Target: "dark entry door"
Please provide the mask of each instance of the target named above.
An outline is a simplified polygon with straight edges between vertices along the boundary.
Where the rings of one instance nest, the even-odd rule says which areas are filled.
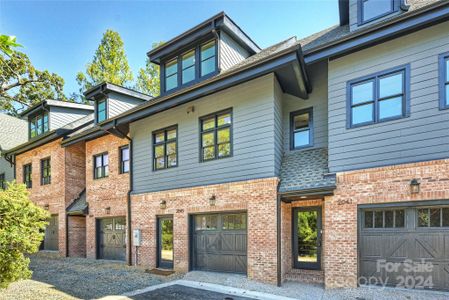
[[[247,273],[247,213],[228,213],[226,214],[217,214],[197,215],[193,217],[193,268],[197,270],[201,270],[238,273]]]
[[[302,208],[295,208],[293,211],[293,260],[295,268],[319,270],[321,269],[321,242],[322,230],[321,207],[306,207]]]
[[[125,236],[126,228],[125,217],[118,217],[116,218],[109,218],[101,219],[97,221],[98,227],[98,258],[100,259],[119,260],[124,261],[126,258],[126,241]]]
[[[158,220],[158,267],[161,268],[172,269],[173,267],[173,219],[170,215],[170,217],[159,217]]]
[[[371,284],[384,285],[405,288],[425,288],[443,290],[449,290],[449,205],[444,206],[427,206],[377,207],[362,209],[359,215],[359,278],[360,284]]]
[[[49,223],[46,228],[45,231],[44,243],[43,248],[44,250],[48,250],[57,251],[59,247],[58,246],[58,215],[52,215],[49,220]]]

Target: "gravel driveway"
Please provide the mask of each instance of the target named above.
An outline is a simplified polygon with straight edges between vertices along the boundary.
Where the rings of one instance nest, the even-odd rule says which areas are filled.
[[[5,290],[0,290],[0,300],[19,300],[30,299],[34,300],[61,299],[88,299],[99,298],[111,295],[120,295],[127,292],[165,282],[169,280],[177,279],[180,275],[161,276],[145,273],[143,269],[128,266],[124,263],[119,262],[79,258],[59,258],[56,253],[40,252],[31,257],[31,262],[30,266],[33,271],[32,280],[26,280],[17,282],[12,284]]]

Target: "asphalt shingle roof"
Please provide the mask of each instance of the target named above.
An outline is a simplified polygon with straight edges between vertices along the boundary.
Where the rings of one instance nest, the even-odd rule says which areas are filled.
[[[20,144],[25,143],[28,139],[28,126],[26,121],[6,114],[0,113],[0,150],[7,150],[11,149]]]
[[[82,214],[87,213],[88,204],[86,198],[86,192],[87,191],[83,190],[78,197],[78,198],[73,201],[66,210],[68,214]]]
[[[331,188],[336,184],[334,175],[328,175],[328,155],[327,148],[318,148],[300,151],[294,151],[284,155],[281,168],[280,183],[279,191],[282,193],[328,187]]]

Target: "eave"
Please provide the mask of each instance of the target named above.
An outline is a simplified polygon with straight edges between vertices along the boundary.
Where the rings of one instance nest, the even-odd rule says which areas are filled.
[[[315,188],[288,191],[280,192],[281,197],[282,201],[288,203],[296,201],[301,201],[313,199],[322,199],[326,196],[330,196],[334,194],[334,190],[337,189],[335,185],[331,186],[327,186]]]
[[[388,21],[382,22],[377,25],[358,30],[353,33],[335,41],[330,42],[304,52],[304,61],[309,64],[323,60],[337,58],[366,48],[390,40],[409,34],[421,29],[438,24],[445,21],[449,20],[449,1],[443,1],[422,8],[392,19]]]
[[[84,92],[84,96],[88,99],[96,99],[103,96],[109,92],[113,92],[121,94],[139,99],[143,101],[148,101],[152,99],[152,97],[134,90],[113,84],[105,82],[103,82],[91,88]]]

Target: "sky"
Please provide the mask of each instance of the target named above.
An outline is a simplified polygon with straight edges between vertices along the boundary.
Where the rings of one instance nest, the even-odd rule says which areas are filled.
[[[293,36],[302,38],[338,23],[338,0],[290,0],[264,1],[260,0],[242,1],[233,0],[223,1],[210,0],[206,1],[148,1],[26,1],[0,0],[0,34],[14,35],[23,47],[19,49],[28,55],[37,69],[46,69],[63,77],[65,81],[65,91],[66,95],[80,91],[75,79],[78,72],[85,71],[86,65],[92,58],[104,32],[108,29],[118,31],[123,40],[128,60],[135,78],[139,68],[145,65],[146,54],[151,48],[153,42],[166,41],[184,32],[219,12],[223,11],[241,27],[260,47],[264,48]]]

